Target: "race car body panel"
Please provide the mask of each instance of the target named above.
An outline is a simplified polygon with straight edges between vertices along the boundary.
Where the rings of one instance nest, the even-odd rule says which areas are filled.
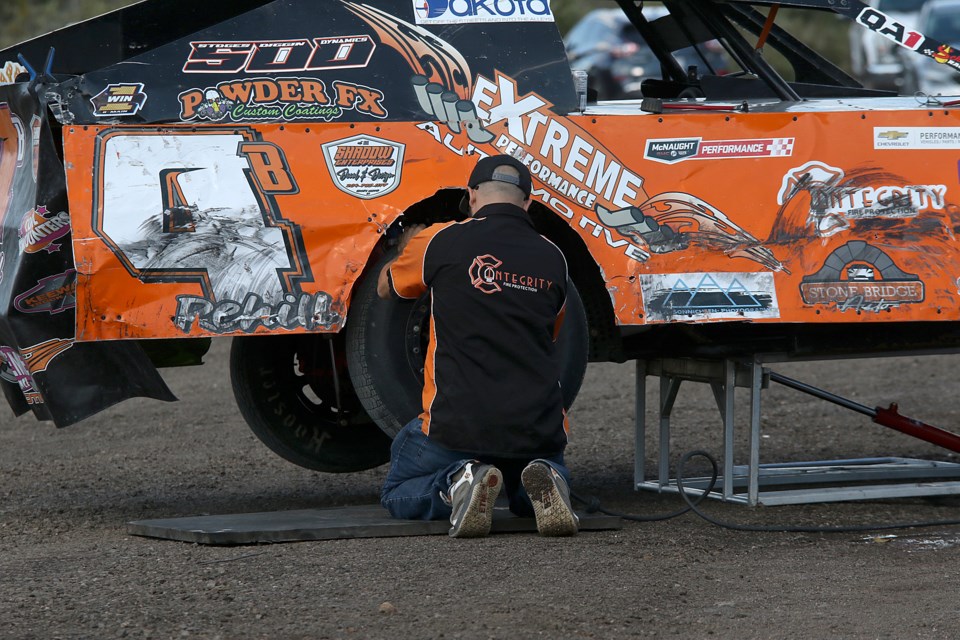
[[[748,74],[697,78],[700,100],[664,94],[651,101],[583,105],[577,93],[548,0],[433,2],[390,0],[372,2],[275,0],[241,3],[222,16],[198,9],[166,39],[144,29],[130,8],[90,23],[91,34],[116,24],[120,45],[96,55],[106,65],[82,69],[66,50],[29,81],[0,86],[0,209],[3,215],[0,339],[11,382],[32,402],[61,406],[52,379],[80,375],[67,354],[111,354],[125,344],[127,364],[110,372],[115,395],[168,395],[135,341],[199,337],[340,332],[349,320],[351,294],[369,262],[405,212],[445,189],[459,188],[479,156],[506,152],[525,161],[534,177],[533,201],[571,228],[600,274],[615,325],[624,330],[737,323],[752,327],[840,326],[956,320],[960,314],[960,259],[954,233],[958,225],[960,120],[950,104],[921,104],[852,86],[841,71],[803,62],[796,81],[784,81],[730,29],[708,34],[725,40]],[[746,29],[763,25],[762,15],[732,4],[675,0],[665,4],[693,26],[686,31],[636,18],[642,32],[669,37],[735,21]],[[922,35],[900,34],[874,14],[852,13],[841,12],[936,60]],[[33,58],[46,43],[78,44],[83,24],[24,45]],[[83,411],[54,412],[58,425],[106,405],[86,398]],[[25,70],[16,47],[0,53],[8,74]],[[807,51],[776,30],[764,29],[804,61]],[[37,344],[47,345],[42,368],[26,359]],[[675,75],[658,86],[661,93],[687,80]],[[141,4],[146,15],[157,8],[156,0]],[[58,352],[49,340],[70,342]]]

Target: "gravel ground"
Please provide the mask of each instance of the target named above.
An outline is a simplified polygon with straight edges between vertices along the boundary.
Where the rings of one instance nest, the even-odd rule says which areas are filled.
[[[0,638],[635,638],[955,638],[955,614],[944,598],[960,587],[956,568],[960,528],[945,526],[881,533],[757,533],[720,528],[690,514],[664,522],[626,523],[622,530],[586,533],[571,539],[543,539],[534,534],[505,534],[477,540],[454,540],[444,536],[349,540],[236,547],[214,547],[128,536],[125,527],[130,520],[375,503],[386,468],[345,475],[318,474],[294,466],[271,454],[248,430],[234,407],[226,369],[228,342],[216,343],[205,366],[164,372],[180,403],[131,400],[83,423],[61,430],[0,409]],[[677,509],[678,497],[633,491],[633,365],[593,364],[572,415],[575,433],[567,454],[578,493],[598,496],[606,508],[648,515]],[[764,393],[763,460],[778,461],[890,455],[950,460],[956,456],[870,422],[867,418],[776,385]],[[946,428],[957,428],[955,356],[930,356],[781,365],[774,369],[874,407],[898,400],[904,414]],[[960,498],[934,498],[753,508],[711,501],[704,508],[716,517],[736,522],[772,525],[834,525],[960,518]],[[720,454],[721,426],[708,386],[686,382],[673,413],[673,460],[694,447]],[[649,378],[648,403],[655,408],[657,383]],[[646,463],[655,464],[651,439]]]

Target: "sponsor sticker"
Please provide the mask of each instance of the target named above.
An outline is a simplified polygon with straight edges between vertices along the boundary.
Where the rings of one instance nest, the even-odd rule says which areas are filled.
[[[330,175],[337,188],[353,196],[363,199],[373,199],[389,193],[396,189],[400,182],[405,145],[366,135],[359,135],[353,137],[323,144],[322,149]]]
[[[652,274],[639,276],[647,322],[665,322],[677,320],[712,319],[774,318],[780,317],[772,272],[747,273],[713,272],[709,273]]]
[[[795,138],[750,139],[732,140],[704,140],[700,138],[686,138],[684,139],[647,139],[644,157],[653,161],[670,164],[686,160],[702,160],[744,158],[777,157],[792,156]]]
[[[184,73],[236,74],[241,73],[286,73],[309,70],[313,71],[364,67],[368,65],[376,45],[370,35],[358,35],[320,37],[286,40],[236,41],[190,41],[191,51],[182,69]]]
[[[25,213],[18,230],[19,246],[20,250],[26,253],[35,253],[41,251],[52,253],[59,251],[61,247],[60,243],[55,242],[71,232],[68,212],[51,214],[45,206],[39,206]]]
[[[864,241],[851,241],[831,253],[816,273],[803,277],[800,287],[803,302],[810,305],[823,305],[834,306],[838,311],[878,312],[903,304],[918,303],[924,301],[924,284],[917,275],[903,272],[884,251]]]
[[[874,127],[874,149],[960,149],[960,127]]]
[[[412,0],[416,24],[455,24],[497,22],[553,22],[554,18],[549,0]]]
[[[46,312],[52,314],[56,314],[75,307],[76,284],[76,272],[73,268],[65,272],[40,279],[36,285],[15,298],[14,305],[17,310],[23,313],[37,313]]]
[[[130,84],[110,84],[90,100],[93,107],[93,115],[97,117],[118,116],[133,116],[142,108],[147,99],[147,95],[144,91],[144,85],[140,82]]]
[[[817,161],[810,161],[799,167],[792,169],[784,175],[777,199],[778,204],[784,205],[803,192],[809,193],[809,210],[808,223],[815,228],[820,236],[826,237],[848,228],[851,220],[878,218],[896,219],[917,217],[922,212],[945,209],[947,189],[946,185],[911,185],[877,184],[861,186],[856,175],[847,175],[842,169]]]
[[[23,73],[27,73],[27,69],[19,63],[8,61],[0,68],[0,85],[11,84],[15,82],[17,76]]]
[[[226,81],[205,89],[195,88],[178,94],[181,105],[180,120],[208,120],[214,122],[279,121],[309,120],[316,121],[330,121],[340,117],[348,110],[376,118],[385,118],[388,114],[383,104],[384,93],[371,87],[335,80],[329,85],[320,79],[291,77],[287,78],[258,78]]]

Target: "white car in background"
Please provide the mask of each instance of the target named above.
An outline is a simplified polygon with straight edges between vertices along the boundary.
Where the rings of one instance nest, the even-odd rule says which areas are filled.
[[[865,87],[879,89],[904,90],[904,62],[895,43],[873,31],[861,28],[855,24],[850,28],[850,56],[853,75],[860,80]],[[918,14],[925,4],[927,0],[868,0],[868,4],[909,28],[915,25]]]
[[[945,63],[949,60],[960,60],[960,50],[952,44],[960,45],[960,0],[929,0],[924,6],[915,23],[918,30],[925,35],[947,44],[936,52],[933,59],[914,55],[901,55],[904,65],[903,93],[921,92],[928,95],[960,95],[960,84],[956,79],[957,74]]]

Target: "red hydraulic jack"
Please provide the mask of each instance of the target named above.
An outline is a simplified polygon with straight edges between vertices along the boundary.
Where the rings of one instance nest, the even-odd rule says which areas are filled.
[[[770,371],[769,379],[776,382],[871,417],[874,422],[952,451],[960,453],[960,436],[951,432],[938,428],[899,414],[897,403],[892,403],[885,409],[880,407],[872,408],[825,391],[807,384]]]

